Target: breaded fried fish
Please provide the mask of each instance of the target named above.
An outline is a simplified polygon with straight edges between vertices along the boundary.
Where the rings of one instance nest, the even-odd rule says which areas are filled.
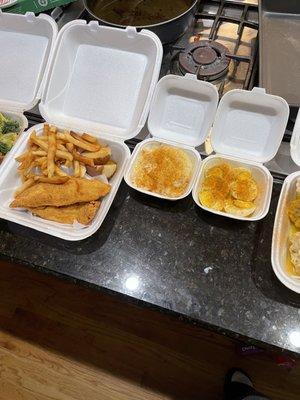
[[[42,183],[38,183],[35,185],[30,187],[17,196],[14,201],[10,205],[11,208],[34,208],[46,206],[52,206],[59,207],[85,202],[95,201],[109,193],[111,186],[98,180],[90,180],[83,178],[72,178],[62,184]]]
[[[49,206],[38,208],[29,209],[32,213],[34,215],[41,217],[41,218],[65,224],[72,224],[76,221],[84,225],[88,225],[94,218],[100,206],[100,201],[94,201],[87,203],[81,203],[67,206],[59,207],[55,207]]]

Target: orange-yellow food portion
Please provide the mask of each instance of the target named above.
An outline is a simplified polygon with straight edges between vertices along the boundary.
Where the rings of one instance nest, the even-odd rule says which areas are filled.
[[[241,167],[234,167],[228,163],[220,163],[205,171],[205,176],[201,185],[199,193],[199,201],[206,207],[219,211],[223,211],[241,217],[246,217],[252,215],[256,208],[255,201],[258,195],[258,187],[249,169]]]
[[[172,197],[177,197],[183,195],[187,188],[190,182],[192,174],[193,166],[191,159],[187,152],[181,149],[167,145],[152,145],[141,150],[133,167],[131,178],[132,182],[136,187],[165,196]]]

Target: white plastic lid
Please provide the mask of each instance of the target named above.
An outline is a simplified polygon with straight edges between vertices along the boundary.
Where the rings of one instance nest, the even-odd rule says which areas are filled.
[[[101,26],[95,21],[88,22],[81,20],[71,22],[63,27],[59,34],[55,51],[51,64],[44,93],[40,105],[40,112],[46,121],[68,129],[87,131],[104,136],[113,136],[125,140],[136,136],[145,124],[153,92],[159,76],[163,51],[161,42],[155,34],[145,29],[138,33],[134,27],[123,29]]]
[[[207,82],[197,80],[197,76],[187,73],[184,77],[175,75],[168,75],[164,77],[158,82],[151,105],[148,123],[148,127],[151,134],[154,137],[171,141],[178,143],[196,147],[204,142],[208,134],[213,122],[218,102],[218,92],[215,86]]]
[[[253,88],[252,91],[240,90],[238,89],[227,92],[222,98],[219,105],[212,131],[211,140],[212,145],[216,153],[227,155],[257,162],[264,163],[271,160],[276,154],[283,137],[287,123],[289,114],[289,107],[286,101],[282,97],[267,94],[263,88]]]
[[[57,26],[55,22],[51,17],[41,14],[37,17],[32,13],[27,13],[23,15],[4,13],[0,9],[0,38],[1,46],[0,69],[0,108],[5,110],[22,112],[31,109],[38,101],[41,95],[43,84],[44,75],[47,68],[48,62],[51,56],[57,33]]]
[[[292,159],[299,167],[300,165],[300,111],[298,111],[297,117],[295,123],[293,132],[292,137],[290,142],[291,154]]]

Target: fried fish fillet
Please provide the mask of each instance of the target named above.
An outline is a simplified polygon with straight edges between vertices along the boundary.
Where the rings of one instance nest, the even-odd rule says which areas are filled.
[[[83,178],[72,178],[62,184],[42,183],[38,183],[35,185],[30,187],[17,196],[10,206],[12,208],[20,207],[21,208],[34,208],[46,206],[51,206],[60,207],[84,202],[84,203],[97,200],[109,193],[111,186],[98,180],[90,180]]]
[[[38,208],[29,209],[32,213],[32,214],[45,219],[65,224],[72,224],[76,221],[84,225],[88,225],[94,218],[100,206],[100,201],[92,201],[88,203],[81,203],[67,206],[59,207],[55,207],[49,206]]]

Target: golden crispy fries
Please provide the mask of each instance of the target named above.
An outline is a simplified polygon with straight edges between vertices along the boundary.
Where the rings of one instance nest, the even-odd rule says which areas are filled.
[[[32,151],[32,154],[35,156],[43,157],[47,156],[47,152],[43,150],[36,150]]]
[[[53,176],[55,171],[55,165],[54,161],[56,152],[56,128],[52,127],[51,127],[48,133],[48,149],[47,162],[48,176],[49,178]]]
[[[31,151],[29,151],[26,157],[27,158],[24,158],[22,162],[18,168],[19,171],[23,171],[23,173],[27,171],[31,165],[33,160],[33,156]]]
[[[74,149],[74,144],[72,143],[66,143],[66,147],[68,151],[72,153]]]
[[[101,146],[99,144],[95,143],[90,143],[82,139],[81,136],[71,131],[71,135],[68,131],[65,131],[65,133],[59,133],[57,134],[57,138],[66,142],[71,143],[78,147],[88,151],[93,152],[100,150]]]
[[[55,174],[61,177],[66,176],[67,176],[69,175],[62,170],[56,165],[55,166]]]
[[[37,145],[43,150],[47,152],[48,152],[48,143],[47,143],[39,137],[39,139],[36,135],[36,133],[34,130],[30,136],[30,142],[35,144]]]
[[[26,159],[29,154],[29,151],[26,151],[26,152],[15,158],[15,160],[21,163],[22,162]]]
[[[100,159],[108,157],[112,156],[111,155],[111,149],[108,147],[102,147],[99,151],[95,152],[84,152],[81,154],[85,157],[95,159]]]
[[[73,161],[73,155],[66,151],[57,150],[55,156],[58,158],[60,158],[68,160],[71,162]]]
[[[28,188],[32,186],[35,182],[33,178],[31,178],[27,180],[15,191],[14,196],[16,197],[23,192]]]
[[[84,178],[83,177],[85,176],[86,172],[86,168],[82,163],[80,166],[80,177]]]
[[[59,143],[57,143],[57,149],[63,151],[68,151],[68,149],[63,144]]]
[[[74,175],[75,177],[79,177],[80,175],[80,166],[79,161],[75,160],[74,163]]]
[[[72,167],[73,163],[72,165],[72,161],[68,160],[65,160],[64,166],[68,168]]]
[[[43,134],[46,138],[48,136],[49,132],[49,124],[45,123],[43,127]]]
[[[45,157],[41,157],[35,160],[35,165],[40,166],[42,166],[46,161],[47,163],[47,156],[43,156]]]
[[[57,184],[62,184],[68,181],[70,178],[71,177],[67,176],[51,177],[41,176],[36,176],[33,178],[35,182],[39,182]]]
[[[83,137],[71,131],[70,135],[73,139],[77,141],[77,143],[74,143],[76,142],[70,140],[71,143],[73,143],[79,147],[83,149],[91,152],[100,150],[101,146],[97,143],[92,143],[88,142],[82,138]]]
[[[74,150],[73,150],[72,154],[74,159],[82,163],[87,165],[92,166],[94,165],[94,163],[93,159],[88,158],[83,156]]]
[[[89,134],[85,133],[81,136],[82,139],[91,143],[98,143],[97,138]]]

